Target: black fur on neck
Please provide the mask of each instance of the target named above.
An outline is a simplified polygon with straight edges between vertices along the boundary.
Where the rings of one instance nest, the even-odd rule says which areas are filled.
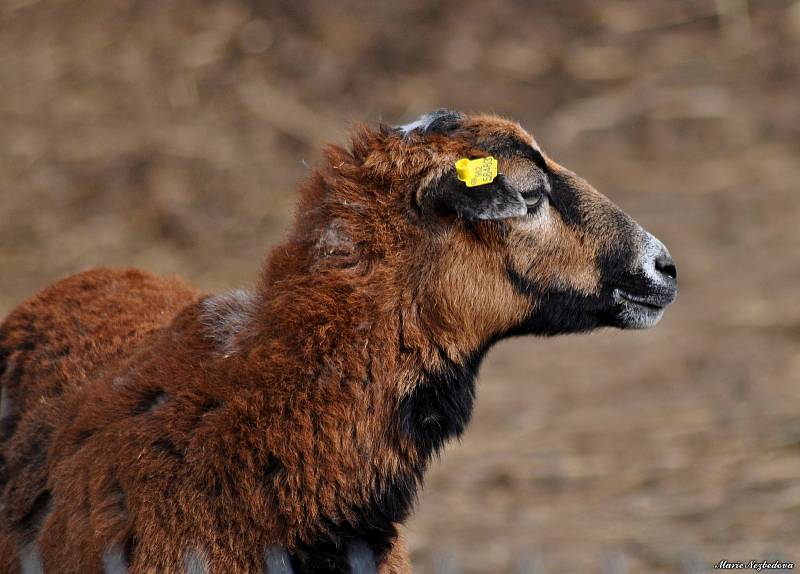
[[[420,474],[424,471],[424,467],[432,456],[438,453],[449,439],[461,436],[471,417],[475,395],[475,380],[481,363],[489,345],[460,362],[452,361],[440,347],[439,352],[441,366],[435,370],[424,370],[421,379],[411,393],[402,398],[398,411],[399,424],[402,432],[411,439],[416,446],[423,467],[419,469]]]
[[[321,530],[320,536],[312,542],[300,544],[292,556],[292,563],[295,574],[330,574],[351,572],[348,555],[354,544],[365,545],[372,552],[376,564],[380,565],[388,554],[397,536],[396,524],[405,522],[416,500],[418,487],[422,484],[423,474],[431,457],[439,452],[447,441],[462,434],[471,417],[475,395],[475,380],[481,362],[490,344],[459,363],[452,360],[440,349],[441,367],[435,370],[424,370],[415,389],[401,400],[397,414],[401,432],[411,439],[418,451],[419,466],[389,478],[376,488],[370,504],[358,512],[358,519],[354,521],[328,521]]]

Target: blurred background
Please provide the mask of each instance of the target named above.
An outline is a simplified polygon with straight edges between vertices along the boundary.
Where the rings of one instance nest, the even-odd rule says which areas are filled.
[[[427,1],[86,0],[1,0],[0,22],[0,315],[55,279],[95,265],[132,266],[187,277],[209,291],[253,283],[266,251],[284,236],[296,201],[295,187],[318,159],[323,142],[341,142],[351,121],[402,123],[441,105],[467,111],[492,111],[520,120],[553,158],[587,178],[669,246],[678,266],[681,294],[655,331],[610,332],[546,340],[522,339],[503,342],[489,356],[479,380],[475,420],[460,444],[452,444],[430,475],[416,514],[406,531],[418,573],[433,572],[437,563],[452,572],[711,572],[716,562],[777,557],[800,560],[800,118],[800,0]]]

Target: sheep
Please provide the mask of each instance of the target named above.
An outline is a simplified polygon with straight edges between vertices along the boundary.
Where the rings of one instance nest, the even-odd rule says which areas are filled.
[[[398,529],[409,516],[431,459],[468,425],[475,396],[475,378],[484,355],[496,341],[512,336],[585,332],[601,327],[646,328],[654,325],[677,294],[676,268],[665,246],[587,183],[551,159],[519,124],[497,117],[438,110],[402,127],[355,127],[349,147],[330,146],[301,189],[300,206],[287,240],[272,250],[255,288],[207,296],[178,279],[162,279],[138,270],[95,269],[58,281],[13,310],[0,326],[1,450],[0,572],[130,573],[347,573],[351,562],[373,562],[382,574],[410,573],[409,558]],[[496,158],[497,174],[475,187],[467,187],[453,167],[459,159]]]

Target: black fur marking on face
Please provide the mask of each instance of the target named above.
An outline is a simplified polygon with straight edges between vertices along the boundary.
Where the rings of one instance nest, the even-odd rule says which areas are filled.
[[[597,261],[598,267],[606,277],[618,287],[635,294],[645,294],[651,290],[651,282],[643,272],[636,270],[634,263],[637,253],[632,241],[628,240],[619,242],[611,248],[598,255]]]
[[[585,332],[603,326],[613,326],[617,314],[611,293],[602,292],[598,295],[587,295],[571,290],[541,290],[509,266],[507,272],[509,280],[519,294],[535,297],[538,302],[533,312],[514,328],[503,334],[504,337],[530,334],[544,336]]]
[[[580,207],[580,194],[576,192],[575,186],[565,178],[559,175],[554,174],[550,176],[551,190],[551,205],[559,214],[565,223],[575,228],[583,228],[586,222]]]

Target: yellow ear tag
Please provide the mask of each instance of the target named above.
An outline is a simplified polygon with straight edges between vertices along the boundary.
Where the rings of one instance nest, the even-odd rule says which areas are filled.
[[[455,163],[458,179],[466,184],[467,187],[473,187],[487,184],[492,182],[497,177],[497,160],[493,157],[490,156],[471,160],[464,158],[459,160]]]

